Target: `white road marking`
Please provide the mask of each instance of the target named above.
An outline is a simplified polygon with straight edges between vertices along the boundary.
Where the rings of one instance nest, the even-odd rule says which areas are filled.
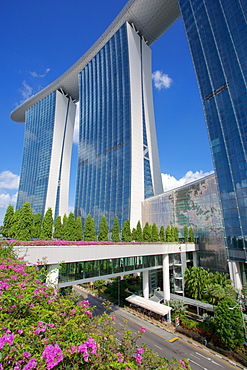
[[[209,369],[205,368],[199,364],[194,361],[190,359],[188,359],[189,361],[195,364],[199,367],[203,369],[203,370],[207,370]]]
[[[161,350],[164,350],[162,348],[155,344],[154,345]]]
[[[216,362],[214,361],[209,357],[204,356],[200,353],[196,352],[197,355],[201,356],[201,357],[210,361],[220,367],[224,367],[222,366]]]

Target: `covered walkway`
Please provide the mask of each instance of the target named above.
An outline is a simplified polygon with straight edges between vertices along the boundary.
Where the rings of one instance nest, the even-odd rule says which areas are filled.
[[[134,294],[130,296],[125,299],[130,303],[131,303],[132,307],[135,306],[145,312],[149,315],[154,314],[158,316],[161,320],[166,320],[169,324],[171,321],[171,317],[170,313],[171,311],[171,307],[152,301],[149,299],[144,298]]]

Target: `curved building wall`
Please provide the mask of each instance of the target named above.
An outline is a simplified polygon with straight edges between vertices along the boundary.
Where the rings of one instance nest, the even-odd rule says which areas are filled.
[[[246,17],[247,13],[246,0],[217,0],[211,1],[179,0],[181,11],[194,64],[207,124],[211,149],[218,185],[223,215],[226,242],[228,249],[228,255],[230,260],[246,261],[247,257],[247,138],[247,25]]]
[[[183,230],[184,226],[192,227],[194,231],[195,237],[199,245],[199,264],[204,267],[217,271],[227,271],[227,261],[226,250],[224,242],[224,233],[222,219],[215,175],[213,174],[176,189],[168,191],[157,196],[146,199],[142,204],[143,211],[142,218],[143,225],[147,222],[150,224],[156,223],[158,227],[172,225],[179,228],[179,236],[183,238]]]
[[[125,220],[129,219],[133,228],[141,217],[141,203],[147,192],[152,195],[162,191],[161,177],[157,152],[157,143],[154,125],[153,104],[149,101],[151,82],[151,52],[149,48],[133,27],[126,22],[106,44],[81,72],[79,76],[80,90],[80,128],[75,213],[85,219],[89,213],[94,219],[97,230],[102,216],[106,216],[111,229],[115,217],[118,216],[120,227]]]

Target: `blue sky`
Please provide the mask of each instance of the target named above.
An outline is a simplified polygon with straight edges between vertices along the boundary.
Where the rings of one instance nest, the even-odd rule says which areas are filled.
[[[24,132],[24,124],[13,122],[10,118],[10,112],[23,101],[53,81],[69,68],[99,37],[127,2],[127,0],[69,0],[9,0],[0,2],[0,40],[1,44],[0,57],[1,83],[0,94],[1,154],[0,167],[0,226],[9,203],[15,204],[21,167]],[[184,184],[212,171],[213,167],[203,112],[183,25],[180,18],[151,48],[153,53],[153,72],[155,77],[153,91],[158,143],[162,176],[165,189]],[[77,159],[76,161],[77,143],[73,147],[70,201],[70,210],[73,210]]]

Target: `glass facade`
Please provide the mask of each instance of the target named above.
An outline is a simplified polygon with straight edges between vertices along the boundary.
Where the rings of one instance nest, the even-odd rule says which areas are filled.
[[[26,125],[24,142],[23,157],[20,180],[17,203],[17,210],[26,202],[30,203],[34,213],[40,212],[43,216],[45,210],[46,198],[50,169],[51,155],[53,139],[54,120],[55,116],[56,92],[53,92],[41,101],[29,109],[26,113]]]
[[[59,283],[67,282],[77,280],[87,279],[101,277],[114,274],[118,274],[129,273],[132,271],[162,267],[162,255],[152,255],[150,256],[142,256],[119,258],[100,260],[78,262],[61,264],[61,268],[59,272]]]
[[[246,87],[247,67],[247,25],[246,21],[247,11],[247,4],[245,0],[216,0],[212,1],[200,0],[178,0],[195,68],[206,119],[222,210],[228,256],[230,260],[246,261],[247,229],[247,163],[246,159],[247,153],[247,91]]]
[[[125,23],[112,37],[79,74],[80,114],[80,127],[78,157],[78,166],[75,205],[75,216],[80,215],[84,221],[89,213],[94,219],[97,230],[102,216],[106,216],[110,229],[116,216],[118,216],[120,228],[124,221],[130,218],[132,203],[131,197],[133,184],[133,139],[132,134],[133,116],[132,95],[133,91],[130,67],[134,57],[131,53],[129,25]],[[147,141],[145,116],[143,107],[144,103],[142,88],[140,83],[140,94],[141,102],[138,114],[141,124],[140,132],[142,145],[140,149],[143,163],[143,180],[144,194],[142,199],[153,194],[153,190]],[[138,46],[141,50],[142,39],[138,36]],[[139,53],[137,63],[141,64],[141,53]],[[139,92],[138,82],[134,89]],[[133,39],[137,37],[136,31],[132,30],[135,35]],[[140,68],[138,72],[141,77]]]
[[[164,193],[157,196],[146,199],[143,203],[143,225],[147,222],[150,224],[156,223],[158,227],[162,226],[173,225],[179,228],[179,236],[183,238],[183,230],[184,226],[192,227],[200,249],[199,254],[199,264],[203,267],[226,272],[227,270],[226,250],[224,242],[224,232],[221,212],[216,182],[214,173],[187,185]]]

